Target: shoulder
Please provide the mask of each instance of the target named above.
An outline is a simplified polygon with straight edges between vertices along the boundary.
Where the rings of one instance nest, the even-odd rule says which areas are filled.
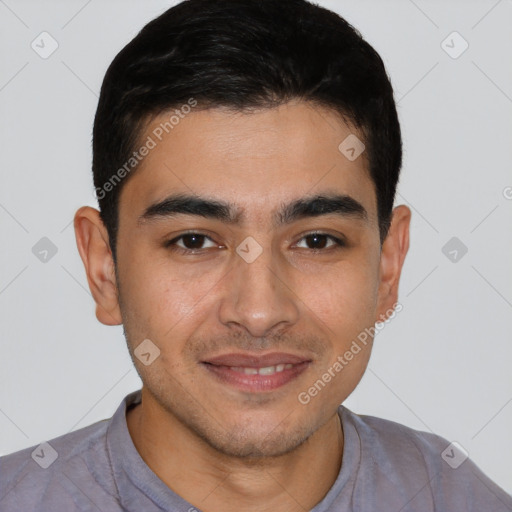
[[[106,445],[106,431],[110,421],[106,419],[80,429],[40,443],[4,456],[0,458],[0,502],[3,510],[14,510],[14,506],[20,506],[22,510],[30,510],[34,504],[41,503],[44,496],[62,497],[57,505],[61,507],[69,501],[69,507],[73,506],[72,494],[65,491],[75,477],[82,482],[96,470],[101,474],[103,468],[108,467],[108,457]]]
[[[343,418],[352,424],[365,442],[369,448],[371,443],[371,451],[367,454],[375,459],[379,458],[379,463],[389,462],[387,463],[410,461],[427,465],[436,464],[443,460],[440,455],[451,444],[448,440],[434,433],[417,430],[391,420],[368,415],[357,414],[343,407]],[[366,446],[362,447],[366,452]]]
[[[467,452],[459,443],[450,441],[435,433],[417,430],[390,420],[367,415],[359,415],[342,406],[342,418],[348,427],[352,426],[358,434],[360,441],[360,454],[363,477],[377,488],[392,488],[403,494],[404,501],[411,499],[411,506],[415,499],[420,503],[431,503],[434,508],[475,511],[480,509],[512,511],[512,497],[488,478],[472,460]]]
[[[85,427],[9,454],[4,456],[0,457],[0,466],[2,477],[0,486],[4,484],[6,478],[24,469],[57,469],[75,456],[100,448],[104,442],[109,420],[105,419]]]

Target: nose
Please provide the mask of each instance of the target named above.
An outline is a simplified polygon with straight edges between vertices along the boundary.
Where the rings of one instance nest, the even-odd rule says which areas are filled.
[[[233,255],[233,266],[226,277],[219,310],[220,322],[229,327],[241,327],[245,329],[254,337],[262,337],[267,336],[273,331],[281,331],[296,323],[299,317],[298,298],[294,290],[290,277],[284,270],[284,263],[278,266],[277,259],[273,258],[271,249],[265,247],[262,253],[253,261],[249,263],[237,254]]]

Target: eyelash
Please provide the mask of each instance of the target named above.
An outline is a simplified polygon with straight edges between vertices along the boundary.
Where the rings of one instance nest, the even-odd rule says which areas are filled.
[[[182,254],[198,254],[204,251],[204,249],[188,249],[176,246],[176,242],[189,235],[194,235],[206,238],[213,242],[213,240],[207,235],[203,233],[194,231],[186,232],[164,243],[165,247],[174,252],[178,252]],[[303,235],[299,241],[301,241],[309,237],[316,236],[325,237],[332,240],[335,245],[321,249],[308,249],[313,252],[325,252],[333,248],[340,249],[346,246],[345,241],[332,235],[326,233],[314,231]]]

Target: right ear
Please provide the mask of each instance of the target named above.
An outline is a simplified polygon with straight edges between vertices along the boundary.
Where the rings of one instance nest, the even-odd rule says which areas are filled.
[[[91,207],[85,206],[76,211],[74,218],[74,226],[77,245],[85,269],[90,290],[96,303],[96,318],[105,325],[121,325],[122,321],[118,298],[118,290],[115,275],[115,268],[109,241],[108,233],[101,219],[99,211]]]

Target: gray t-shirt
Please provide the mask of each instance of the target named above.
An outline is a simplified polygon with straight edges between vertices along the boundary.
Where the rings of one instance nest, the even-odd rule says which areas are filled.
[[[344,448],[341,469],[333,486],[312,512],[356,511],[403,512],[463,512],[512,512],[512,497],[483,474],[475,464],[444,438],[430,433],[417,431],[384,419],[356,414],[341,405],[339,411],[344,431]],[[126,396],[111,419],[101,421],[33,447],[0,457],[0,512],[7,512],[117,512],[122,511],[145,512],[191,512],[199,509],[184,500],[163,483],[141,458],[132,441],[126,424],[126,411],[129,406],[140,402],[141,395],[139,390]]]

